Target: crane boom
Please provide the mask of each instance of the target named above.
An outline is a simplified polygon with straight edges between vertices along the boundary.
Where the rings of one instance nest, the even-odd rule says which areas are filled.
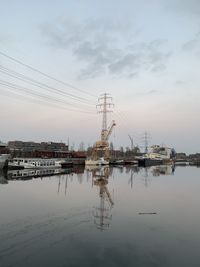
[[[116,124],[114,120],[113,120],[111,125],[108,129],[107,131],[103,131],[102,134],[102,141],[108,141],[109,138],[111,134],[114,127],[115,125],[116,127]]]

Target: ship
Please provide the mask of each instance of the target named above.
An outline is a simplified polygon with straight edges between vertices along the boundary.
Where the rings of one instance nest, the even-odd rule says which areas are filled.
[[[160,164],[168,163],[172,162],[175,158],[176,154],[175,150],[172,148],[167,147],[158,145],[154,145],[152,146],[151,147],[151,152],[147,153],[142,156],[137,158],[139,167],[140,166],[145,166],[143,167],[149,166],[162,165]]]
[[[61,168],[63,164],[68,164],[69,162],[64,159],[45,158],[39,159],[41,158],[14,158],[8,161],[8,169],[44,169],[48,168],[52,169],[57,168]]]

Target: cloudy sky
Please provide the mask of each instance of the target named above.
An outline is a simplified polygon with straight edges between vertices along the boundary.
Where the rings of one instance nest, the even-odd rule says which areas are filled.
[[[109,115],[109,120],[116,119],[117,126],[111,139],[116,147],[130,145],[128,134],[134,138],[134,143],[142,146],[142,137],[145,131],[149,132],[151,144],[164,144],[175,147],[176,151],[184,151],[190,153],[200,151],[200,128],[199,124],[200,106],[200,0],[95,0],[60,0],[54,1],[46,0],[22,1],[0,0],[0,123],[0,140],[67,141],[69,136],[70,143],[77,146],[82,140],[86,145],[91,144],[99,137],[101,126],[101,116],[97,114],[95,105],[99,95],[106,92],[112,95],[115,106],[113,113]]]

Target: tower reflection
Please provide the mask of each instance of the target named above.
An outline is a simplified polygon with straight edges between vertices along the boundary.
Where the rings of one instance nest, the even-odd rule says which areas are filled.
[[[99,195],[100,201],[99,206],[94,208],[93,214],[94,218],[94,222],[98,229],[102,231],[107,229],[110,225],[111,219],[112,221],[112,216],[111,211],[114,204],[112,197],[107,187],[109,179],[109,177],[112,173],[112,171],[107,165],[106,167],[96,168],[92,168],[88,170],[91,171],[92,175],[92,184],[95,186],[99,187]]]

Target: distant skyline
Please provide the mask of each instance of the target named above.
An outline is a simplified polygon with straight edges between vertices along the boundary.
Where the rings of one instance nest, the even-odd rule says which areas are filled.
[[[95,105],[99,95],[106,92],[112,95],[115,106],[114,111],[109,117],[109,121],[115,118],[117,125],[115,131],[110,139],[116,148],[123,146],[130,146],[128,135],[133,136],[134,142],[142,148],[142,137],[146,131],[151,135],[150,144],[164,144],[175,148],[177,152],[195,153],[200,151],[200,126],[198,121],[200,113],[200,78],[199,74],[200,64],[200,0],[126,0],[94,1],[90,0],[26,1],[9,1],[1,1],[0,26],[0,141],[14,140],[37,141],[62,141],[67,143],[68,139],[78,147],[81,142],[92,145],[100,136],[101,124],[101,116],[97,114]],[[56,81],[14,61],[9,56],[48,75],[57,79],[62,82]],[[65,85],[62,81],[72,86]]]

